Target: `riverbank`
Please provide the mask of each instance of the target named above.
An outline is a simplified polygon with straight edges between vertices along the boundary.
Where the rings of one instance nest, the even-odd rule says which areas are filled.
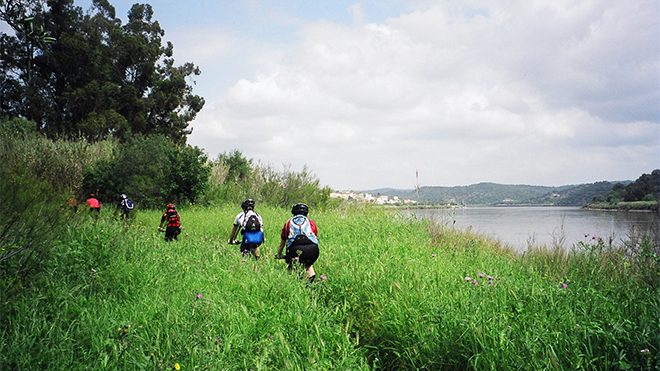
[[[615,211],[640,212],[659,212],[659,205],[658,201],[637,201],[635,202],[619,202],[614,204],[606,203],[592,203],[586,204],[583,208],[590,210]]]

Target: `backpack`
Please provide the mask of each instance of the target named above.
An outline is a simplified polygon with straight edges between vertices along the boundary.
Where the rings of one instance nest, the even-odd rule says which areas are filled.
[[[132,201],[128,199],[126,199],[123,204],[124,208],[129,211],[134,209],[134,205]]]
[[[261,229],[261,224],[257,215],[255,212],[251,212],[247,211],[249,212],[245,215],[246,219],[243,224],[243,231],[246,232],[251,232],[260,231]]]
[[[311,224],[308,218],[302,215],[298,215],[290,219],[289,228],[289,232],[287,242],[287,247],[298,245],[307,244],[314,244],[318,245],[318,239],[311,228]]]
[[[179,226],[179,218],[178,214],[176,210],[171,209],[166,212],[168,222],[168,226]]]

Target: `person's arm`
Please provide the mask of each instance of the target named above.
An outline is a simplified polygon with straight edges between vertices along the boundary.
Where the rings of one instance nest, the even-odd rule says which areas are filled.
[[[284,248],[285,244],[285,240],[283,239],[281,239],[276,256],[277,259],[281,259],[285,257],[282,254],[282,252]]]
[[[285,257],[282,255],[289,231],[289,221],[287,221],[282,229],[280,243],[278,247],[278,251],[276,255],[276,259],[281,259]]]
[[[234,240],[237,235],[238,231],[238,227],[237,225],[233,225],[232,232],[231,230],[230,237],[228,243],[233,244]]]

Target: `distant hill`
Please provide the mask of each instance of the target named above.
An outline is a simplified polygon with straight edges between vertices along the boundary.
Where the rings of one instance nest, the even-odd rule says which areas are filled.
[[[437,186],[420,187],[417,193],[414,189],[406,190],[385,188],[363,191],[375,195],[397,196],[401,199],[412,199],[421,204],[483,206],[532,205],[581,206],[592,200],[594,196],[606,194],[612,190],[614,183],[630,183],[630,181],[624,182],[615,182],[603,181],[589,184],[569,185],[555,187],[523,185],[510,185],[491,183],[482,183],[466,186],[443,187]]]

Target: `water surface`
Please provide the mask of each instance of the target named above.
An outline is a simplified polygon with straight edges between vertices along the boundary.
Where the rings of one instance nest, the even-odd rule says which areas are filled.
[[[470,228],[475,232],[497,239],[523,252],[530,246],[561,244],[567,247],[594,236],[606,239],[613,238],[617,243],[631,234],[631,228],[647,231],[651,228],[658,229],[658,217],[656,213],[603,211],[585,210],[579,207],[469,207],[457,209],[418,209],[408,210],[409,214],[419,217],[430,218],[463,230]]]

